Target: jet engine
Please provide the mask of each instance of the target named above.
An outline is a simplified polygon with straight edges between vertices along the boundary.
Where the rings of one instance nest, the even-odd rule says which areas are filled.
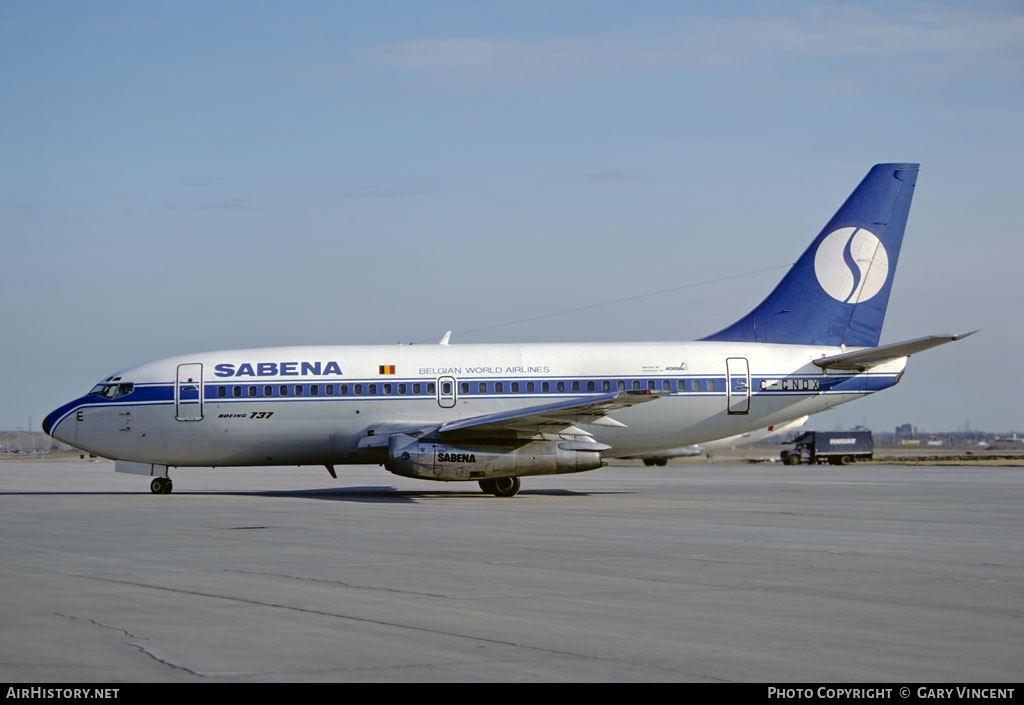
[[[611,447],[593,441],[510,439],[492,439],[451,443],[412,438],[406,435],[396,435],[389,438],[386,468],[392,473],[407,477],[437,480],[476,480],[505,477],[572,473],[595,469],[604,466],[600,454]]]

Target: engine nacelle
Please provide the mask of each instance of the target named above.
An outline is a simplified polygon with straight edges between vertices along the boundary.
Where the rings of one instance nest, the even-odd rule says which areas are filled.
[[[604,466],[600,454],[611,446],[593,442],[509,439],[453,444],[427,441],[397,434],[389,439],[386,467],[392,473],[407,477],[440,480],[477,480],[504,477],[572,473],[595,469]]]

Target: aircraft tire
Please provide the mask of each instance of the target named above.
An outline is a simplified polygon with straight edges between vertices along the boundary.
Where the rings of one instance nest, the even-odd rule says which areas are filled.
[[[667,466],[667,459],[665,458],[660,458],[656,460],[655,464],[658,466],[662,467]]]
[[[496,487],[496,481],[492,479],[485,479],[477,481],[482,491],[487,494],[494,494]]]
[[[519,492],[521,485],[520,479],[514,476],[512,477],[498,478],[491,481],[493,484],[492,494],[498,497],[510,497],[514,496]]]
[[[655,465],[656,461],[655,459],[648,458],[644,458],[643,461],[644,465],[649,467]]]
[[[150,485],[150,489],[153,494],[171,494],[173,487],[171,480],[168,478],[161,477],[153,479]]]

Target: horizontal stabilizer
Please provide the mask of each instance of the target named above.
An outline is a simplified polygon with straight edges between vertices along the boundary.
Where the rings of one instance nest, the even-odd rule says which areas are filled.
[[[872,367],[944,344],[965,338],[978,331],[973,331],[967,334],[930,336],[915,339],[822,358],[813,361],[815,365],[827,370],[832,369],[862,371]]]

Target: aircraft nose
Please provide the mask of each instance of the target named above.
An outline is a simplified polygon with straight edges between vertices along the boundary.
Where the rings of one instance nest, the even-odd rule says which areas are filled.
[[[44,432],[48,435],[50,434],[50,415],[48,414],[43,420],[42,424],[42,428]]]

